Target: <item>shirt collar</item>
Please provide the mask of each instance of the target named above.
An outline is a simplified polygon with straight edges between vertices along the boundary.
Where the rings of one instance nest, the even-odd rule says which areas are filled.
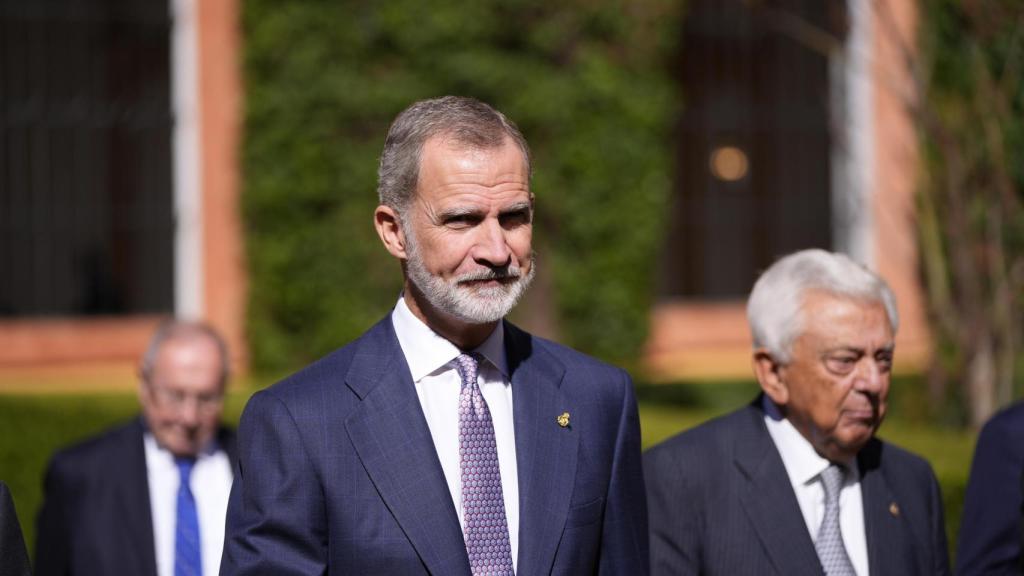
[[[768,431],[779,452],[791,481],[795,485],[805,485],[815,481],[821,473],[831,465],[830,461],[817,453],[813,446],[795,427],[788,419],[783,417],[779,409],[768,396],[764,395],[762,399],[762,403],[765,413],[765,420]],[[846,463],[849,470],[857,477],[857,467]]]
[[[435,332],[409,309],[403,297],[400,296],[392,314],[392,321],[396,334],[410,370],[414,382],[418,382],[425,377],[440,371],[463,352],[446,339]],[[482,344],[472,351],[485,358],[508,380],[508,371],[504,340],[503,320],[499,320],[495,328]]]
[[[158,442],[156,438],[148,428],[148,425],[144,424],[144,431],[143,436],[144,440],[144,444],[153,450],[155,454],[158,454],[169,462],[173,462],[178,458]],[[196,461],[202,460],[214,455],[220,450],[216,438],[210,440],[199,453],[195,457]]]

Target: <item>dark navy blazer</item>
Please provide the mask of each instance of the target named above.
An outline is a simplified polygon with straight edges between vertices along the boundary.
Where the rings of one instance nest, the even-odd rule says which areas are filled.
[[[760,397],[749,406],[691,429],[651,449],[644,458],[649,501],[652,575],[824,575],[784,465],[765,424]],[[874,438],[858,455],[870,573],[874,576],[942,575],[950,573],[939,486],[929,465],[922,458]]]
[[[222,574],[383,574],[457,576],[471,574],[458,518],[417,394],[389,316],[355,341],[270,388],[254,395],[245,409],[240,426],[240,460],[229,506]],[[631,381],[626,372],[524,332],[505,322],[505,342],[511,377],[520,510],[518,574],[646,574],[648,556],[645,503],[637,410]],[[561,428],[556,419],[564,412],[570,413],[570,425]]]
[[[12,496],[8,487],[4,482],[0,481],[0,576],[31,576],[31,572],[26,548]]]
[[[957,573],[963,575],[988,574],[1024,574],[1024,552],[1021,547],[1024,540],[1024,450],[1024,401],[999,412],[983,428],[978,439],[965,498],[957,551]]]
[[[107,575],[156,576],[156,560],[143,436],[144,426],[141,417],[55,454],[48,467],[44,484],[44,502],[38,517],[35,562],[35,576]],[[218,443],[233,463],[236,455],[234,433],[222,427],[218,433]]]

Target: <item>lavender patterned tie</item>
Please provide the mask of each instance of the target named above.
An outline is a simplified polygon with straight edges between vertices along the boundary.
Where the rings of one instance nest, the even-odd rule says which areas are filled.
[[[844,545],[841,532],[840,521],[839,497],[846,469],[833,463],[819,475],[825,494],[825,510],[821,525],[816,539],[815,546],[824,571],[829,576],[855,576],[855,572]]]
[[[513,567],[495,438],[491,415],[482,395],[477,378],[478,364],[475,357],[462,353],[455,361],[462,383],[459,401],[459,430],[463,515],[466,547],[473,576],[514,576]]]

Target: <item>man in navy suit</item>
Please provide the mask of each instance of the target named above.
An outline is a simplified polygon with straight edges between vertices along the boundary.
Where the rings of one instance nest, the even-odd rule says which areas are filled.
[[[646,574],[648,558],[646,514],[637,411],[631,380],[624,371],[525,332],[503,320],[536,273],[531,243],[534,202],[529,186],[530,160],[526,142],[514,124],[490,106],[470,98],[446,97],[414,103],[391,125],[380,162],[375,226],[386,250],[401,263],[405,288],[392,312],[360,338],[270,388],[252,396],[240,424],[240,463],[229,506],[222,574],[430,574],[448,576],[475,574]]]
[[[957,575],[1024,574],[1024,402],[1018,402],[993,416],[979,434],[965,498],[957,551]]]
[[[687,431],[650,450],[644,457],[650,515],[652,574],[881,575],[948,574],[949,568],[939,487],[930,466],[922,459],[874,437],[885,415],[898,318],[894,298],[883,280],[843,255],[807,249],[780,259],[757,280],[748,302],[748,317],[753,335],[753,367],[763,393],[751,405]]]
[[[142,416],[54,454],[45,477],[44,502],[38,517],[35,565],[36,576],[110,575],[169,576],[182,573],[187,565],[196,574],[216,575],[222,548],[224,519],[230,490],[235,449],[233,432],[219,425],[228,373],[228,353],[224,341],[211,327],[197,322],[169,321],[158,327],[141,361],[139,392]],[[181,558],[179,542],[185,537],[179,518],[185,493],[192,501],[191,556]],[[178,463],[187,463],[188,475],[182,475]]]

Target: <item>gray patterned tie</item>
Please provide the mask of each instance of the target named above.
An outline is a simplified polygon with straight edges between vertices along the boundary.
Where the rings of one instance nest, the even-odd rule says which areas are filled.
[[[829,576],[856,576],[855,572],[844,545],[842,537],[840,523],[839,494],[846,472],[844,468],[836,464],[832,464],[819,475],[825,494],[825,512],[815,543],[815,547],[825,573]]]
[[[481,393],[477,377],[478,363],[473,356],[462,354],[455,361],[462,383],[459,401],[459,421],[460,459],[465,542],[473,576],[514,576],[513,565],[493,424],[489,410]]]

